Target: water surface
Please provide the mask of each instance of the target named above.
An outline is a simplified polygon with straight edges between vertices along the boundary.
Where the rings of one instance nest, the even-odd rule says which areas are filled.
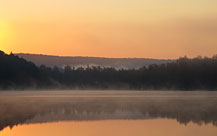
[[[68,122],[64,122],[50,123],[40,124],[20,125],[13,128],[12,130],[8,128],[4,129],[0,134],[0,136],[73,136],[71,135],[80,136],[146,136],[144,135],[153,136],[209,136],[217,136],[217,128],[212,125],[205,125],[199,126],[193,123],[189,123],[187,126],[181,125],[174,120],[164,119],[152,119],[150,120],[116,120],[94,121]]]
[[[38,135],[45,136],[67,136],[71,135],[86,136],[105,136],[109,135],[120,136],[130,136],[134,135],[139,136],[149,135],[150,136],[163,135],[168,136],[173,135],[198,136],[202,135],[217,136],[217,92],[175,92],[145,91],[147,92],[135,91],[131,92],[127,91],[73,91],[23,91],[11,92],[0,92],[0,136],[34,136]]]

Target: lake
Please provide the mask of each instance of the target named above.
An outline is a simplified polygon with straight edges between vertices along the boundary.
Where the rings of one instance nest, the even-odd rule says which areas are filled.
[[[195,91],[182,92],[180,91],[63,91],[6,91],[0,92],[0,136],[69,136],[73,135],[80,136],[135,136],[142,136],[146,135],[151,136],[205,136],[203,135],[213,136],[217,136],[217,92]]]

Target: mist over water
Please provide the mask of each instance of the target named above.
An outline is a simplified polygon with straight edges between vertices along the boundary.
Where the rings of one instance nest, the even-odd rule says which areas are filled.
[[[81,122],[90,121],[117,120],[148,120],[165,119],[165,124],[169,118],[170,119],[181,125],[188,126],[189,124],[193,124],[197,126],[211,126],[217,129],[217,92],[207,92],[197,91],[193,92],[169,91],[114,91],[63,91],[60,90],[56,91],[20,91],[0,92],[0,128],[3,132],[6,127],[13,128],[18,125],[45,123],[69,121],[83,121]]]

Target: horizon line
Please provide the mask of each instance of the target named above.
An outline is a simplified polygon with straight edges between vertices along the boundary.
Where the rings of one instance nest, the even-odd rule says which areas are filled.
[[[79,55],[81,56],[77,55],[73,56],[72,54],[72,56],[66,55],[61,55],[49,54],[37,53],[21,52],[17,53],[12,51],[10,53],[6,53],[6,52],[2,50],[0,50],[1,51],[5,52],[6,54],[10,54],[11,53],[17,55],[21,54],[28,55],[39,55],[43,56],[58,57],[63,57],[68,58],[72,57],[77,58],[75,57],[80,58],[78,57],[83,58],[95,58],[110,59],[142,59],[157,60],[177,60],[177,59],[186,57],[191,59],[200,57],[205,58],[211,58],[217,55],[217,53],[212,55],[209,56],[211,57],[199,55],[193,57],[189,57],[186,55],[180,56],[176,58],[158,58],[142,57],[113,57],[97,56],[85,56]]]

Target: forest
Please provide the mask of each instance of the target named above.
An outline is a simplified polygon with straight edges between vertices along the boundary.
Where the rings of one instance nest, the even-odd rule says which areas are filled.
[[[217,54],[210,58],[206,57],[202,57],[190,58],[184,57],[180,58],[175,61],[167,63],[161,64],[153,64],[136,69],[124,69],[106,68],[98,66],[83,68],[82,67],[78,68],[67,66],[63,68],[57,67],[48,67],[44,65],[36,66],[35,64],[17,56],[12,53],[11,54],[7,54],[0,50],[0,90],[26,90],[31,89],[38,90],[61,89],[85,89],[108,90],[112,89],[121,90],[181,90],[185,91],[194,90],[217,90]]]

